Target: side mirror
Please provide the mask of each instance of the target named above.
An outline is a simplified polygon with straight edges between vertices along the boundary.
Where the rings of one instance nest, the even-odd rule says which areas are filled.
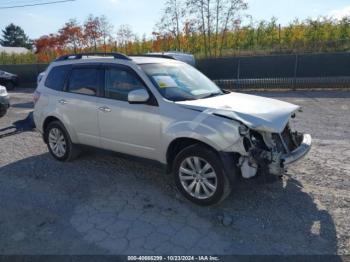
[[[150,98],[149,94],[148,93],[145,89],[138,89],[136,90],[130,91],[128,94],[128,102],[131,104],[143,104],[147,102]]]

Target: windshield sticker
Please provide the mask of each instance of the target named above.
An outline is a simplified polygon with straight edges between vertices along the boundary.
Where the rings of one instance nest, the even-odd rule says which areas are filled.
[[[155,81],[156,81],[160,88],[179,87],[178,86],[177,84],[171,76],[154,76]]]

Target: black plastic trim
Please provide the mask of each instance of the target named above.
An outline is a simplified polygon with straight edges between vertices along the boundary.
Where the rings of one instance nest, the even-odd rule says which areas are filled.
[[[115,58],[114,59],[128,60],[128,61],[132,60],[126,55],[121,53],[102,53],[96,52],[94,53],[87,53],[73,54],[69,54],[58,57],[55,61],[56,62],[60,61],[73,60],[82,59],[84,55],[85,56],[102,56],[106,57],[110,56]]]

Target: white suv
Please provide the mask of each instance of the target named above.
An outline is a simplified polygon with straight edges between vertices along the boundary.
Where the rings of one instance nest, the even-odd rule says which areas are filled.
[[[200,205],[209,205],[221,202],[230,192],[236,176],[241,175],[245,178],[250,178],[262,173],[282,175],[286,166],[303,157],[311,148],[311,136],[291,131],[289,121],[300,108],[295,105],[276,100],[238,93],[222,91],[210,80],[190,65],[176,60],[150,56],[130,57],[117,53],[113,54],[89,54],[69,55],[58,58],[48,68],[34,95],[35,106],[34,117],[37,130],[41,132],[53,157],[61,161],[69,161],[78,155],[80,144],[115,151],[129,155],[150,159],[164,164],[173,175],[178,188],[186,198]]]

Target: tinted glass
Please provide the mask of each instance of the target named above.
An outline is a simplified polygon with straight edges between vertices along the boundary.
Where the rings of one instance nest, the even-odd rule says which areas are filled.
[[[49,73],[48,77],[47,77],[45,82],[45,86],[51,89],[59,91],[62,91],[64,86],[65,80],[70,67],[68,66],[59,66],[52,68],[52,69]]]
[[[133,90],[144,89],[144,85],[141,81],[137,76],[137,75],[127,70],[115,68],[111,68],[106,70],[106,78],[105,93],[105,97],[124,101],[128,101],[128,93]]]
[[[87,95],[96,95],[98,91],[100,79],[99,81],[100,72],[100,70],[96,68],[77,68],[72,70],[69,81],[68,91],[72,93],[75,93]]]

